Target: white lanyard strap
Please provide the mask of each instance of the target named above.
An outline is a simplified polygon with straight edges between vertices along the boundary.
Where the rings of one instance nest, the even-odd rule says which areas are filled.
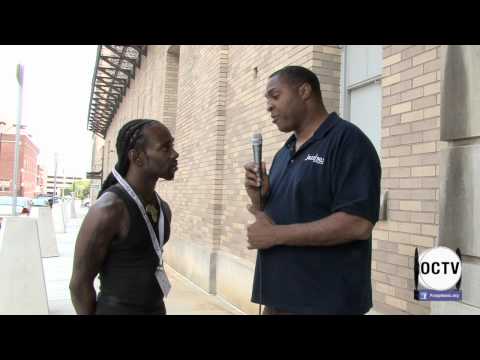
[[[158,240],[151,223],[148,219],[145,209],[139,198],[130,186],[116,170],[115,168],[111,171],[118,182],[125,190],[134,201],[139,209],[144,219],[147,226],[154,249],[156,253],[159,258],[159,265],[162,266],[163,264],[162,253],[163,255],[164,235],[164,216],[161,205],[161,201],[157,193],[155,192],[160,211],[160,219],[158,227],[160,242]]]

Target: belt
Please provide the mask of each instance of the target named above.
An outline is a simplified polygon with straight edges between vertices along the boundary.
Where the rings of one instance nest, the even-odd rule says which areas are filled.
[[[164,308],[165,307],[163,299],[159,299],[156,301],[152,301],[144,303],[136,303],[129,300],[122,299],[115,296],[99,294],[98,299],[97,297],[97,302],[107,305],[114,305],[133,307],[137,308],[150,309]]]

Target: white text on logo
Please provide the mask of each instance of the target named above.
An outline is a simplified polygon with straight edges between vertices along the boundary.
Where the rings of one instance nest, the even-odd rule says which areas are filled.
[[[319,155],[317,154],[314,155],[308,154],[305,160],[306,161],[312,161],[317,164],[323,165],[325,160],[324,157],[317,156]]]

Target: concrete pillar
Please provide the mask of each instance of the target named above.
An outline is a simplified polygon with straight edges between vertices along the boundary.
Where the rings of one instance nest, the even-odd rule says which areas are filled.
[[[480,45],[449,45],[443,47],[441,110],[441,140],[447,142],[446,148],[441,151],[440,163],[439,234],[438,244],[453,249],[459,248],[464,257],[462,267],[462,281],[463,299],[461,303],[443,304],[432,304],[432,313],[480,313],[480,193],[478,189],[480,185]]]
[[[62,207],[64,219],[65,225],[66,225],[71,218],[71,208],[70,201],[72,200],[66,200],[62,202]]]
[[[16,216],[4,218],[0,234],[0,314],[35,315],[49,315],[48,303],[41,256],[37,220],[33,218]]]
[[[78,217],[77,214],[76,208],[77,204],[77,201],[75,200],[71,200],[71,218],[74,219]]]
[[[65,233],[66,231],[65,226],[66,224],[62,204],[57,203],[52,205],[52,214],[55,232],[61,233]]]
[[[52,211],[49,207],[32,207],[31,216],[37,219],[38,228],[42,258],[51,257],[55,257],[59,256],[53,222]]]

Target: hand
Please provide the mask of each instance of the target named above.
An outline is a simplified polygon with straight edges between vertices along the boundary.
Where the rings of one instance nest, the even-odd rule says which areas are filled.
[[[260,189],[260,179],[258,175],[258,168],[255,162],[250,162],[244,165],[245,171],[245,187],[248,195],[252,203],[256,209],[260,210],[260,193],[262,197],[269,192],[269,178],[266,172],[265,162],[262,162],[262,166],[263,184],[262,189]]]
[[[276,229],[277,227],[274,223],[264,212],[256,210],[253,205],[248,205],[247,207],[250,212],[255,216],[255,222],[247,227],[248,245],[248,249],[267,249],[276,245],[278,245],[277,240],[277,234]]]

